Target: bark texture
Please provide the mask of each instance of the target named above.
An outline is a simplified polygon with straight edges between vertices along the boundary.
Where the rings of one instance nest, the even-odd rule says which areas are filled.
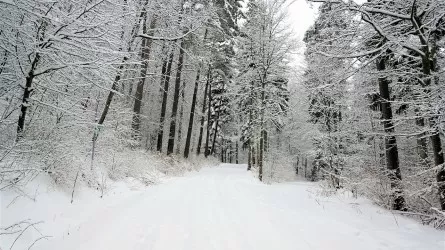
[[[161,86],[162,100],[160,119],[158,134],[157,145],[157,151],[162,152],[163,138],[164,123],[165,119],[167,103],[169,85],[171,72],[172,63],[173,63],[174,52],[172,51],[171,51],[168,57],[164,60],[162,68]]]
[[[140,138],[141,110],[143,96],[143,92],[148,70],[150,54],[151,52],[152,39],[142,38],[141,51],[141,56],[142,62],[140,76],[134,96],[133,117],[132,124],[132,128],[135,138]],[[148,35],[153,35],[156,22],[156,17],[153,17],[150,23]],[[146,20],[144,20],[143,27],[143,31],[145,35],[147,32]]]
[[[188,158],[190,151],[190,146],[193,128],[194,119],[196,102],[197,98],[197,94],[199,85],[200,74],[200,70],[198,69],[196,78],[195,83],[190,113],[188,127],[186,141],[184,151],[184,158]],[[202,126],[201,128],[201,133],[202,131]]]
[[[178,108],[180,87],[182,72],[184,57],[184,40],[182,39],[180,44],[180,48],[178,60],[175,82],[175,87],[174,92],[172,109],[170,123],[169,136],[167,150],[167,155],[173,153],[175,141],[176,127],[176,119]]]
[[[402,194],[401,183],[401,178],[402,180],[399,164],[399,158],[396,137],[393,135],[395,131],[393,121],[393,117],[390,100],[389,80],[383,76],[378,78],[379,89],[381,100],[380,100],[382,119],[385,133],[386,133],[384,141],[386,156],[386,165],[392,191],[392,209],[397,210],[403,210],[405,206],[405,201]],[[386,71],[385,58],[379,58],[376,62],[377,70],[381,72]]]

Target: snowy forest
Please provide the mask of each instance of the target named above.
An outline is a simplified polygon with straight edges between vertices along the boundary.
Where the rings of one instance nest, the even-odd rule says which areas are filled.
[[[445,128],[445,0],[307,0],[306,4],[315,10],[316,16],[312,26],[300,37],[295,34],[289,19],[289,9],[297,0],[0,0],[0,191],[5,195],[0,202],[0,238],[9,237],[2,249],[18,249],[16,241],[37,230],[33,221],[6,218],[5,210],[19,197],[37,198],[30,194],[38,177],[65,192],[73,205],[82,186],[99,193],[96,199],[106,196],[112,183],[130,178],[147,186],[159,185],[164,178],[182,176],[189,172],[220,164],[242,164],[243,170],[267,185],[298,180],[316,183],[326,196],[349,192],[354,198],[366,199],[376,206],[433,228],[445,228],[445,170],[443,148]],[[47,239],[43,234],[26,242],[28,249]],[[8,196],[17,198],[6,202]]]

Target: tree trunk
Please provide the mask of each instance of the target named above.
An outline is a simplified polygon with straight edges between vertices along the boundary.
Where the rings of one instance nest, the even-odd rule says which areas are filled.
[[[229,147],[229,153],[228,151],[229,157],[229,163],[232,163],[233,159],[232,146],[232,142],[230,142]]]
[[[194,90],[192,100],[191,108],[188,127],[186,140],[184,152],[184,158],[188,158],[190,150],[190,144],[192,135],[195,110],[197,95],[199,84],[200,73],[200,69],[198,67],[198,69],[195,82]],[[200,138],[201,141],[202,138],[202,134],[201,134],[203,129],[201,125]],[[200,141],[198,143],[198,148],[200,148]],[[199,151],[197,154],[199,155]]]
[[[444,156],[442,150],[441,142],[439,134],[437,130],[436,129],[436,133],[431,136],[430,139],[432,144],[434,156],[434,162],[436,166],[440,166],[440,167],[437,172],[436,176],[436,180],[438,184],[438,192],[441,205],[441,209],[445,211],[445,171]]]
[[[157,151],[162,152],[163,136],[164,125],[166,110],[168,94],[169,84],[171,72],[172,62],[173,64],[174,51],[171,51],[169,56],[164,60],[162,68],[161,92],[163,93],[162,104],[161,108],[160,121],[158,134],[157,145]]]
[[[179,95],[181,79],[183,64],[184,56],[184,52],[185,52],[183,48],[184,44],[184,40],[182,38],[180,45],[180,49],[179,53],[177,69],[176,73],[175,86],[173,99],[173,103],[170,122],[169,138],[168,140],[167,155],[173,153],[174,145],[175,141],[176,125],[176,118],[178,107]]]
[[[215,150],[215,146],[218,130],[219,124],[220,112],[222,104],[222,96],[219,103],[219,105],[217,113],[216,121],[215,125],[215,129],[213,137],[212,146],[211,154],[214,154]]]
[[[258,164],[259,170],[258,177],[261,182],[263,178],[263,163],[264,145],[264,130],[261,128],[259,151]]]
[[[247,170],[250,171],[252,167],[252,145],[251,147],[250,143],[249,141],[248,152],[248,165]]]
[[[297,161],[295,165],[295,172],[298,177],[299,172],[298,174],[299,170],[298,172],[299,168],[299,162],[300,158],[298,157],[297,156]]]
[[[223,142],[224,141],[222,138],[221,143],[220,150],[221,150],[220,154],[221,158],[221,162],[223,162],[224,164],[225,160],[225,152]],[[212,148],[212,154],[214,153]]]
[[[209,140],[211,127],[210,129],[211,108],[212,95],[211,92],[211,85],[209,84],[208,96],[209,100],[208,104],[207,121],[207,131],[206,136],[205,149],[205,157],[206,157],[210,154],[209,147]]]
[[[224,150],[222,146],[221,148],[221,155],[220,153],[221,158],[222,159],[220,159],[223,164],[225,161],[224,154]]]
[[[255,166],[256,164],[256,154],[255,147],[254,143],[251,142],[251,147],[250,145],[251,149],[251,154],[252,162],[252,166]]]
[[[444,157],[443,150],[441,142],[440,134],[437,128],[435,118],[430,118],[429,123],[430,121],[430,126],[433,130],[432,136],[431,134],[430,139],[432,145],[434,162],[435,166],[442,166],[438,170],[436,176],[436,180],[438,184],[438,192],[442,210],[445,211],[445,170]],[[434,59],[432,67],[434,70],[436,66],[434,64]],[[431,78],[431,71],[429,71],[429,75]]]
[[[1,75],[3,71],[8,60],[8,50],[5,50],[4,52],[4,56],[1,64],[0,65],[0,73]],[[1,31],[0,33],[1,35]]]
[[[264,129],[263,135],[264,139],[264,152],[267,152],[269,147],[268,133],[267,130]],[[278,147],[277,149],[279,149]]]
[[[235,158],[236,156],[235,161],[236,162],[234,163],[239,164],[239,145],[237,140],[236,142],[236,147]]]
[[[28,112],[29,100],[32,91],[34,76],[35,78],[34,72],[40,60],[40,54],[36,53],[31,65],[31,68],[26,77],[25,86],[23,94],[21,106],[20,113],[17,125],[17,130],[16,141],[19,141],[23,136],[24,127],[27,113]]]
[[[125,62],[129,59],[126,57],[124,57],[118,69],[118,71],[113,82],[111,89],[108,94],[103,111],[102,112],[99,120],[97,124],[100,125],[102,125],[108,113],[110,105],[112,101],[113,97],[115,93],[118,89],[118,85],[121,78],[122,73],[124,66]],[[93,139],[97,139],[97,137]]]
[[[108,94],[104,109],[103,110],[101,114],[100,118],[97,124],[102,125],[106,117],[109,110],[110,105],[114,95],[118,88],[125,62],[128,60],[128,57],[124,56],[114,79],[111,89]],[[146,18],[146,12],[144,8],[143,8],[140,13],[137,21],[133,27],[131,33],[132,35],[130,39],[127,44],[126,52],[130,51],[131,46],[133,43],[140,28],[140,23],[143,18]],[[98,134],[99,133],[95,133],[94,137],[93,135],[93,140],[97,140]],[[123,36],[124,32],[122,32],[121,37],[123,40]],[[146,0],[144,6],[148,3],[148,0]],[[122,49],[123,48],[118,49],[121,51]]]
[[[218,131],[219,121],[219,114],[220,114],[218,111],[215,125],[215,130],[213,135],[212,146],[210,155],[211,154],[213,155],[215,151],[215,145]]]
[[[392,209],[397,210],[403,210],[405,206],[405,201],[403,196],[401,187],[400,183],[402,178],[399,165],[399,161],[397,143],[396,139],[394,135],[391,135],[395,132],[394,125],[392,119],[392,112],[390,100],[389,80],[383,76],[378,78],[379,88],[381,100],[380,103],[384,129],[385,133],[385,141],[386,163],[392,191]],[[379,57],[376,62],[377,70],[382,72],[386,69],[385,64],[385,59]]]
[[[427,152],[428,152],[426,136],[425,133],[422,133],[418,135],[417,142],[417,153],[423,164],[427,165],[428,161],[428,156]],[[419,117],[421,118],[416,118],[416,125],[417,125],[423,128],[425,125],[425,123],[424,118]],[[420,115],[418,110],[415,112],[419,115]]]
[[[211,69],[209,65],[209,69],[207,75],[207,79],[204,92],[204,97],[202,109],[202,113],[200,123],[200,130],[198,140],[197,151],[197,155],[199,155],[201,151],[201,147],[203,134],[204,124],[205,117],[206,103],[210,81],[210,77]]]
[[[438,192],[442,210],[445,210],[445,172],[444,157],[441,142],[440,135],[438,130],[436,124],[435,118],[429,118],[430,127],[434,130],[430,136],[430,140],[432,144],[434,162],[435,166],[440,166],[437,172],[436,176],[436,180],[438,184]],[[422,49],[425,54],[422,58],[422,62],[423,72],[425,76],[424,81],[424,86],[426,87],[431,85],[432,71],[436,70],[437,66],[436,65],[436,54],[437,46],[436,42],[438,39],[436,35],[432,35],[432,46],[430,51],[427,44],[422,44],[424,45]],[[431,56],[433,60],[429,60]]]
[[[265,145],[266,141],[265,141],[267,134],[264,127],[264,122],[265,102],[265,84],[266,74],[265,72],[262,79],[261,92],[261,108],[260,113],[261,111],[260,117],[261,115],[260,126],[260,136],[259,157],[258,161],[259,171],[259,180],[262,181],[263,177],[263,170],[264,158]]]
[[[255,144],[255,164],[256,168],[259,168],[260,154],[260,143],[258,139],[257,142]]]
[[[140,133],[141,113],[141,107],[143,95],[143,91],[145,83],[149,62],[150,55],[151,51],[152,39],[142,38],[141,53],[142,65],[141,67],[140,78],[137,85],[136,91],[134,97],[134,101],[132,126],[134,138],[140,139],[141,135]],[[156,22],[156,16],[153,17],[150,23],[149,31],[148,35],[153,35]],[[143,24],[143,33],[146,34],[147,32],[146,21],[145,17]]]
[[[184,80],[181,89],[182,89],[181,94],[181,107],[179,113],[178,133],[178,137],[177,141],[178,141],[176,149],[177,149],[175,153],[179,155],[182,141],[182,128],[184,105],[184,94],[186,82]]]

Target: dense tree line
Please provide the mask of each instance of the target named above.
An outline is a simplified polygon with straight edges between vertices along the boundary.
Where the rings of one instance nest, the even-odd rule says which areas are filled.
[[[173,0],[168,2],[155,0],[77,1],[60,1],[54,2],[21,0],[0,2],[0,42],[1,64],[0,73],[1,121],[1,162],[15,169],[31,163],[31,171],[44,171],[65,183],[75,176],[91,176],[85,172],[94,172],[97,165],[113,165],[116,154],[142,149],[175,157],[212,156],[228,162],[249,162],[249,168],[257,165],[262,180],[263,166],[273,138],[280,136],[288,108],[288,68],[289,54],[295,45],[285,23],[285,1],[249,1],[248,6],[238,0]]]
[[[436,211],[445,209],[445,173],[443,151],[443,122],[444,56],[443,51],[445,28],[445,3],[441,1],[418,0],[404,1],[371,0],[361,4],[350,1],[321,1],[318,19],[305,35],[307,64],[304,83],[308,93],[308,105],[309,122],[315,124],[318,136],[313,139],[314,148],[304,152],[313,159],[314,177],[329,179],[335,188],[346,187],[372,198],[379,203],[393,209],[437,215]]]

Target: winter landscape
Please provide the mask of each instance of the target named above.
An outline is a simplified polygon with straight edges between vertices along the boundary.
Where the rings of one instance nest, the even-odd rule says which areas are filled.
[[[0,0],[0,249],[81,250],[147,249],[164,250],[238,249],[243,250],[299,249],[306,250],[445,250],[445,170],[443,145],[445,129],[445,1],[439,0]]]

